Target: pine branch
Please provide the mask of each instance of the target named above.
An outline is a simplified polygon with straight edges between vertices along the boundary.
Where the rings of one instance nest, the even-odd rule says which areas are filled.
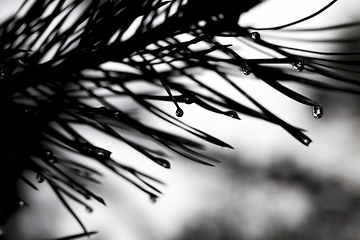
[[[214,0],[170,1],[150,0],[74,1],[54,0],[25,2],[16,14],[2,23],[0,27],[0,68],[2,87],[0,91],[2,108],[0,130],[5,142],[2,146],[3,157],[1,162],[2,176],[10,175],[10,179],[1,179],[1,191],[9,193],[1,203],[0,225],[4,223],[21,202],[16,195],[15,182],[19,178],[36,190],[36,186],[20,174],[26,169],[36,171],[39,182],[47,181],[65,206],[79,223],[84,232],[80,237],[90,234],[68,204],[65,195],[90,209],[79,197],[93,198],[104,204],[104,200],[83,186],[77,179],[99,183],[93,175],[100,175],[97,171],[87,166],[54,154],[51,145],[93,158],[144,192],[154,201],[162,193],[151,183],[160,181],[121,163],[112,157],[106,146],[95,146],[73,128],[73,123],[86,125],[122,141],[162,167],[171,168],[171,162],[163,157],[160,151],[146,147],[127,138],[120,132],[127,131],[139,135],[190,160],[212,166],[217,160],[198,152],[202,144],[148,125],[109,101],[109,97],[124,96],[155,116],[193,135],[199,139],[223,147],[233,148],[219,139],[184,123],[179,119],[185,114],[180,104],[194,104],[209,111],[239,120],[241,116],[251,116],[279,125],[304,145],[309,145],[311,140],[302,130],[287,123],[269,111],[240,87],[230,76],[235,71],[246,76],[252,74],[291,99],[312,107],[314,118],[321,118],[323,111],[321,104],[283,85],[280,81],[294,81],[317,88],[359,94],[359,80],[337,74],[337,70],[347,70],[359,64],[359,52],[322,52],[277,45],[263,40],[258,31],[287,31],[289,27],[315,17],[337,2],[333,1],[315,13],[292,23],[270,28],[256,28],[238,26],[238,19],[242,14],[262,1],[239,1],[223,0],[221,4]],[[192,70],[198,68],[213,72],[253,103],[254,109],[246,106],[202,82]],[[270,50],[282,56],[277,58],[266,52],[268,59],[248,59],[241,56],[241,52],[236,52],[231,45],[222,44],[219,37],[236,38],[258,51]],[[132,89],[128,86],[138,80],[167,93],[166,95],[156,95]],[[345,87],[333,83],[323,82],[298,75],[302,70],[350,85]],[[175,111],[167,112],[157,107],[152,101],[173,102]],[[185,77],[206,93],[197,91],[190,85],[176,81],[179,76]],[[329,26],[329,29],[343,29],[353,25]],[[124,68],[110,68],[103,65],[110,62]],[[97,91],[102,89],[108,92],[107,96],[98,95]],[[291,73],[279,64],[290,66],[295,71]],[[191,40],[183,41],[183,35],[189,36]],[[158,65],[166,66],[166,70],[159,70]],[[196,48],[200,42],[206,49]],[[345,60],[337,57],[341,55],[349,58]],[[214,54],[219,52],[223,57]]]

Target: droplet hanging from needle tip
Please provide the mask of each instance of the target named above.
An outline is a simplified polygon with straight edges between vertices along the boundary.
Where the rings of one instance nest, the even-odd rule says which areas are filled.
[[[155,158],[154,161],[161,166],[165,168],[170,169],[171,167],[170,161],[169,163],[167,160],[160,158]]]
[[[19,58],[17,62],[19,67],[23,68],[24,70],[28,65],[28,63],[24,60],[26,59],[23,59]]]
[[[88,213],[92,213],[93,211],[93,209],[92,208],[87,206],[86,209],[86,210]]]
[[[45,180],[45,178],[43,174],[39,173],[37,173],[36,176],[36,181],[39,183],[43,183]]]
[[[239,116],[238,115],[235,111],[226,111],[228,112],[224,112],[224,115],[228,116],[232,118],[240,120]]]
[[[181,108],[177,108],[176,112],[176,116],[178,117],[182,117],[184,114],[183,110]]]
[[[320,105],[316,105],[312,107],[312,113],[314,118],[319,119],[323,116],[323,107]]]
[[[150,195],[150,199],[152,203],[156,203],[158,197],[154,195]]]
[[[243,74],[246,76],[250,75],[251,74],[251,70],[249,69],[244,68],[243,70]]]

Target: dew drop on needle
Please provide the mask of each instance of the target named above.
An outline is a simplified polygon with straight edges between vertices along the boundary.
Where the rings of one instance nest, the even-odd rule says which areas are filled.
[[[176,116],[178,117],[182,117],[184,114],[183,110],[181,108],[177,108],[176,112]]]
[[[251,38],[255,40],[256,41],[260,40],[260,36],[261,37],[259,33],[258,32],[255,32],[251,33]]]
[[[223,113],[225,114],[225,115],[235,119],[240,119],[238,115],[235,111],[228,111]]]
[[[184,103],[188,104],[192,104],[194,102],[194,98],[192,96],[184,95],[183,98]]]
[[[312,107],[312,113],[314,118],[319,119],[323,116],[323,107],[320,105],[316,105]]]
[[[251,70],[247,69],[244,68],[243,70],[243,74],[246,76],[250,75],[251,74]]]
[[[88,206],[87,205],[86,210],[88,213],[92,213],[93,211],[94,210],[90,207]]]
[[[156,203],[157,199],[157,196],[153,195],[150,195],[150,199],[152,203]]]
[[[39,183],[41,183],[45,181],[45,179],[44,175],[40,174],[42,173],[37,173],[36,176],[36,181]]]
[[[111,154],[111,152],[105,149],[104,149],[97,147],[93,147],[95,148],[91,148],[91,151],[97,156],[103,158],[109,158]]]
[[[298,61],[293,62],[292,67],[293,70],[298,72],[302,72],[304,70],[305,66],[305,65],[303,61],[296,60]]]

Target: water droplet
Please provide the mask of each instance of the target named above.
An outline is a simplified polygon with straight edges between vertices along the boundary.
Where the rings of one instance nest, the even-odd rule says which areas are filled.
[[[158,197],[155,195],[150,195],[150,199],[152,203],[156,203]]]
[[[239,116],[238,115],[235,111],[226,111],[228,112],[224,112],[224,115],[228,116],[235,119],[239,119],[240,120]]]
[[[54,164],[58,163],[58,160],[55,158],[51,158],[47,161],[49,161],[49,163]]]
[[[19,58],[17,62],[19,66],[19,67],[24,68],[25,68],[29,65],[28,64],[23,58]]]
[[[46,157],[51,158],[53,157],[53,152],[47,149],[44,149],[44,153]]]
[[[6,230],[5,226],[1,225],[0,226],[0,236],[5,236],[6,234]]]
[[[0,71],[0,77],[5,77],[9,72],[10,71],[6,68],[2,69]]]
[[[300,141],[307,146],[311,143],[311,139],[310,139],[305,136],[300,136]]]
[[[178,117],[182,117],[184,114],[183,110],[181,108],[177,108],[176,112],[176,116]]]
[[[194,103],[194,98],[191,96],[187,95],[183,95],[183,102],[187,104],[191,104]]]
[[[293,70],[299,72],[303,71],[305,66],[304,62],[299,60],[298,60],[294,62],[293,61],[292,68]]]
[[[25,202],[21,200],[20,199],[19,204],[20,206],[24,206],[25,204]]]
[[[95,148],[90,148],[93,153],[98,156],[104,158],[109,158],[111,154],[111,152],[107,150],[97,147],[93,147]]]
[[[320,105],[316,105],[312,107],[312,113],[314,118],[319,119],[323,116],[323,107]]]
[[[32,110],[29,108],[27,108],[23,111],[27,114],[31,114]]]
[[[116,118],[120,118],[122,114],[122,112],[120,111],[114,111],[113,116]]]
[[[166,168],[170,168],[170,163],[168,162],[163,162],[161,165]]]
[[[162,167],[167,168],[169,169],[171,166],[171,164],[166,160],[161,158],[157,158],[156,160],[155,158],[156,163],[157,163],[162,166]]]
[[[36,176],[36,181],[39,183],[43,183],[45,180],[44,174],[43,176],[41,173],[37,173]]]
[[[251,70],[249,69],[245,69],[244,67],[243,72],[243,74],[247,76],[251,74]]]
[[[88,213],[92,213],[93,211],[93,209],[91,207],[87,206],[86,205],[86,210]]]
[[[165,168],[170,168],[171,166],[169,162],[168,161],[164,161],[161,163],[161,167],[162,166]]]
[[[255,40],[256,41],[260,40],[261,35],[257,32],[253,32],[252,34],[251,32],[251,38]]]

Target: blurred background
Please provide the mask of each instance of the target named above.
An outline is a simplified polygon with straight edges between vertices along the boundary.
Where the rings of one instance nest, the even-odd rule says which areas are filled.
[[[206,145],[207,153],[222,161],[214,167],[206,167],[176,156],[171,156],[172,169],[168,170],[157,166],[135,151],[110,138],[84,128],[79,130],[96,142],[106,143],[116,159],[129,164],[165,182],[166,186],[160,186],[163,194],[156,202],[152,202],[146,195],[125,181],[94,162],[84,159],[104,175],[99,179],[103,184],[90,187],[106,200],[106,207],[95,201],[88,202],[95,210],[90,213],[82,206],[69,202],[89,231],[100,231],[90,239],[99,240],[117,239],[136,240],[175,240],[206,239],[210,240],[241,239],[251,240],[312,239],[322,240],[343,239],[360,239],[360,97],[342,93],[320,91],[289,82],[287,86],[321,103],[324,108],[324,116],[320,119],[313,118],[310,108],[285,97],[264,83],[250,76],[246,77],[239,73],[242,88],[271,111],[291,124],[306,129],[313,142],[307,148],[278,126],[246,116],[240,116],[241,121],[210,113],[191,105],[182,106],[185,113],[183,121],[232,145],[234,150]],[[82,229],[59,201],[46,183],[35,183],[40,191],[36,191],[19,181],[19,193],[28,205],[18,210],[7,223],[7,239],[16,240],[48,239],[80,233]],[[359,24],[349,28],[318,31],[263,31],[259,32],[264,39],[281,44],[320,51],[360,51]],[[241,26],[268,27],[280,25],[300,19],[317,11],[331,1],[327,0],[310,1],[280,0],[267,0],[242,16],[239,22]],[[360,3],[352,0],[341,0],[318,17],[297,25],[298,29],[323,27],[360,21]],[[0,14],[4,17],[14,11],[21,1],[1,0]],[[240,55],[251,58],[251,50],[244,46],[234,46]],[[156,120],[139,113],[140,117],[157,124]],[[25,172],[29,179],[35,179],[35,173]],[[330,39],[343,39],[333,43]],[[354,66],[354,70],[360,70],[360,66]],[[174,111],[172,105],[169,111]]]

